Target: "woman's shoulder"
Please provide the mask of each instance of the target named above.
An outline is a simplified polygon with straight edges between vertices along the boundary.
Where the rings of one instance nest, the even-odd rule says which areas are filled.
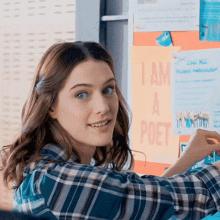
[[[73,155],[71,156],[69,160],[67,160],[67,156],[66,149],[61,146],[57,144],[51,143],[47,143],[42,149],[40,153],[40,160],[36,161],[34,161],[29,164],[24,168],[23,175],[24,177],[30,174],[34,171],[40,171],[45,170],[45,167],[49,167],[47,166],[51,163],[59,163],[62,167],[62,165],[65,166],[65,164],[74,163],[79,163],[78,158],[77,158]]]
[[[61,145],[53,143],[47,143],[42,149],[40,155],[43,159],[52,160],[56,160],[62,162],[67,161],[67,154],[66,149],[61,146]],[[73,156],[72,155],[71,159],[73,162],[78,159],[77,158]]]

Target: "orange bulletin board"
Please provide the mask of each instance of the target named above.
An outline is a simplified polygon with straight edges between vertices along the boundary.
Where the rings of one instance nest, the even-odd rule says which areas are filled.
[[[178,32],[170,32],[173,45],[174,46],[179,46],[181,47],[181,51],[194,50],[211,49],[216,48],[220,48],[220,42],[214,42],[200,41],[199,38],[199,31],[182,31]],[[171,166],[171,164],[167,164],[150,162],[146,161],[146,165],[144,161],[135,160],[134,168],[134,172],[135,172],[143,174],[156,175],[162,175],[162,174],[165,170],[167,168]],[[133,45],[136,46],[159,46],[156,42],[156,38],[160,36],[163,32],[134,32],[133,35]],[[190,136],[179,136],[179,143],[184,142],[188,142]],[[179,149],[179,153],[180,155],[180,151]]]

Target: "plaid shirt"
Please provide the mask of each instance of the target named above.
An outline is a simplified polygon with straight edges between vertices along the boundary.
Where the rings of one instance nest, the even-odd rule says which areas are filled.
[[[141,177],[133,172],[118,172],[91,165],[80,164],[77,159],[73,156],[66,162],[66,155],[65,151],[62,147],[51,144],[47,144],[42,150],[42,156],[44,160],[40,161],[37,165],[31,164],[23,171],[24,179],[19,188],[15,190],[14,204],[14,211],[25,213],[50,219],[87,219],[92,220],[97,219],[101,220],[108,219],[134,219],[138,220],[147,219],[147,220],[156,219],[161,220],[170,218],[174,215],[179,219],[201,219],[208,215],[220,210],[220,172],[215,165],[209,165],[198,171],[173,176],[169,178],[146,175]],[[54,159],[61,162],[48,162]]]

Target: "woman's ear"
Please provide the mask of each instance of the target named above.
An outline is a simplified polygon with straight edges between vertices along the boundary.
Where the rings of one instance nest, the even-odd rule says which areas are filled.
[[[49,111],[49,115],[54,119],[56,119],[56,115],[54,109],[50,108]]]

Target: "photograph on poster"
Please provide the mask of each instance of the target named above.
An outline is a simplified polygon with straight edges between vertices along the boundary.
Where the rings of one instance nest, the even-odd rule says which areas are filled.
[[[185,111],[183,112],[177,112],[176,115],[176,125],[174,125],[178,128],[208,128],[209,126],[209,113],[204,112],[194,111],[188,112],[190,111]]]

